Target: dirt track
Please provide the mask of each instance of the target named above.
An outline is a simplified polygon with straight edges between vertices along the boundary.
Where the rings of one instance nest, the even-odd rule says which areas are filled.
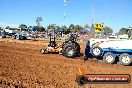
[[[46,42],[42,41],[35,41],[29,40],[23,41],[7,39],[0,39],[0,88],[4,88],[8,87],[8,88],[12,87],[13,88],[17,87],[34,88],[132,88],[132,83],[126,84],[87,84],[83,86],[78,86],[76,82],[75,83],[76,76],[78,73],[76,69],[77,67],[82,66],[87,74],[128,74],[132,75],[132,66],[124,66],[115,64],[113,65],[102,63],[101,63],[94,61],[86,61],[84,64],[82,60],[81,61],[78,57],[74,59],[70,59],[58,54],[49,54],[43,55],[39,53],[39,49],[45,44],[47,44]],[[84,46],[83,45],[82,48],[83,46],[82,50],[83,52]]]

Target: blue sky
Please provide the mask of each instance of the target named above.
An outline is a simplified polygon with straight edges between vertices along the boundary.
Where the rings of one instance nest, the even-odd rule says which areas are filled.
[[[103,23],[108,26],[110,26],[116,33],[120,28],[125,27],[132,26],[132,4],[132,0],[68,0],[67,6],[66,9],[66,18],[64,22],[67,25],[74,24],[85,25],[86,23],[90,25],[92,24],[91,20],[92,14],[91,16],[92,11],[91,8],[92,4],[90,3],[94,3],[93,4],[94,11],[93,9],[94,21],[96,23]],[[24,24],[31,25],[36,25],[36,21],[35,21],[38,16],[40,16],[44,19],[43,20],[41,24],[43,26],[47,26],[48,24],[52,24],[54,23],[58,25],[62,25],[63,21],[64,7],[64,0],[0,0],[0,24],[5,24],[18,25],[22,23]]]

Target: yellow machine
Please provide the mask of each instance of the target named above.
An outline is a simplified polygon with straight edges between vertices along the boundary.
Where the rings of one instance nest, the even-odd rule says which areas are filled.
[[[49,36],[50,36],[50,40],[48,46],[49,47],[45,47],[40,50],[40,51],[42,54],[49,53],[57,53],[61,54],[62,49],[61,46],[62,45],[58,45],[55,40],[55,37],[51,37],[51,33]]]
[[[77,56],[80,56],[80,46],[76,41],[76,37],[77,39],[76,35],[72,34],[71,34],[69,38],[67,38],[69,39],[64,41],[66,42],[64,42],[60,45],[56,43],[55,39],[56,38],[52,36],[52,38],[50,34],[50,41],[48,45],[48,47],[45,47],[40,50],[40,53],[44,54],[47,53],[58,53],[63,55],[68,58],[73,58]]]

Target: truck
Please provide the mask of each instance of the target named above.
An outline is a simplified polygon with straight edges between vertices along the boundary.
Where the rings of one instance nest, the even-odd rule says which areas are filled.
[[[26,40],[27,39],[27,35],[25,34],[20,33],[16,33],[12,35],[12,38],[15,39],[22,40]]]
[[[25,40],[27,39],[28,35],[17,30],[13,30],[4,28],[0,28],[0,37],[2,38],[6,38],[7,36],[12,38],[12,39]]]
[[[90,42],[86,44],[85,55],[84,54],[85,58],[88,58],[88,55],[87,54],[89,53],[94,57],[102,59],[104,62],[111,64],[118,62],[119,62],[124,65],[130,65],[132,62],[132,48],[131,43],[132,45],[132,40],[123,40],[119,39],[121,40],[102,40],[101,42],[101,40],[97,42],[94,41],[94,43],[90,44]]]
[[[17,33],[19,31],[17,30],[4,29],[4,30],[6,33],[6,35],[11,36]]]

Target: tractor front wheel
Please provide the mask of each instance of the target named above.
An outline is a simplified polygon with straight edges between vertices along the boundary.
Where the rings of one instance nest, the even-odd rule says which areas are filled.
[[[43,54],[47,53],[47,50],[45,48],[41,48],[43,49],[40,49],[40,53]]]
[[[64,56],[68,57],[66,58],[71,58],[75,57],[75,56],[76,52],[75,54],[76,50],[74,46],[75,45],[69,44],[68,44],[64,46]]]

